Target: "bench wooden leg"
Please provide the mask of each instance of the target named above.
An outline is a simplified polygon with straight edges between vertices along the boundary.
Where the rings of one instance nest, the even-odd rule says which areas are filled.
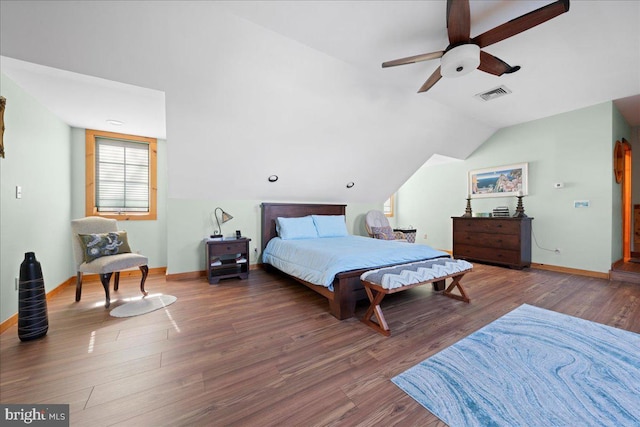
[[[386,294],[398,292],[425,284],[432,283],[435,289],[436,285],[444,290],[442,294],[453,299],[469,303],[470,299],[466,293],[460,281],[465,274],[465,272],[447,276],[438,280],[408,284],[391,290],[384,289],[379,284],[363,281],[363,286],[370,301],[370,305],[361,321],[385,336],[390,336],[390,330],[381,309],[380,304]],[[445,289],[445,282],[447,278],[452,278],[452,283]],[[458,294],[452,292],[456,287],[460,293]],[[377,323],[371,319],[375,315]]]
[[[390,336],[390,330],[387,324],[381,309],[380,303],[386,294],[385,293],[373,290],[366,286],[365,285],[365,290],[370,301],[370,305],[362,320],[362,322],[366,324],[382,334],[386,336]],[[372,315],[376,315],[377,323],[371,320]]]
[[[460,274],[460,275],[453,277],[452,283],[447,287],[443,294],[444,295],[451,298],[469,303],[470,300],[460,282],[460,281],[464,274]],[[451,292],[455,288],[459,289],[460,295]]]

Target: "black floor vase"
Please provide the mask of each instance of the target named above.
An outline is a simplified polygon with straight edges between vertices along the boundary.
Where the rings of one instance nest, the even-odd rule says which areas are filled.
[[[48,320],[46,296],[42,271],[40,263],[36,260],[35,253],[31,252],[26,252],[25,258],[20,267],[19,290],[18,333],[18,335],[21,341],[27,341],[39,338],[47,334],[48,328]]]

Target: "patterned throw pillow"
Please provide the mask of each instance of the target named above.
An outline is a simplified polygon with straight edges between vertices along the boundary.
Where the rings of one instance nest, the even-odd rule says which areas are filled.
[[[395,240],[395,235],[391,227],[389,226],[385,226],[387,227],[371,227],[372,235],[373,233],[374,238],[378,239],[389,240]]]
[[[128,244],[127,235],[126,231],[119,231],[117,232],[113,232],[98,234],[79,234],[80,241],[83,248],[84,261],[88,263],[98,258],[109,255],[113,255],[121,253],[130,253],[131,250]]]

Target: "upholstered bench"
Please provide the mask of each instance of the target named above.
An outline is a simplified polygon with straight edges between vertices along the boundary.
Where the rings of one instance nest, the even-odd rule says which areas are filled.
[[[471,302],[460,282],[464,275],[472,270],[473,266],[467,261],[448,258],[435,259],[404,264],[372,270],[363,273],[360,278],[370,302],[370,306],[362,320],[366,324],[386,336],[390,336],[390,331],[380,307],[381,302],[385,295],[402,291],[425,284],[432,283],[435,290],[443,290],[442,294],[448,297],[466,302]],[[445,280],[452,278],[451,284],[445,290]],[[377,323],[371,320],[372,315],[376,315]],[[460,294],[451,292],[457,288]]]

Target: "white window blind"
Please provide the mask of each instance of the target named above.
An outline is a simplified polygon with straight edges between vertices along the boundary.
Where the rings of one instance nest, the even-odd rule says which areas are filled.
[[[145,143],[99,137],[96,137],[96,207],[99,212],[149,212],[149,145]]]

